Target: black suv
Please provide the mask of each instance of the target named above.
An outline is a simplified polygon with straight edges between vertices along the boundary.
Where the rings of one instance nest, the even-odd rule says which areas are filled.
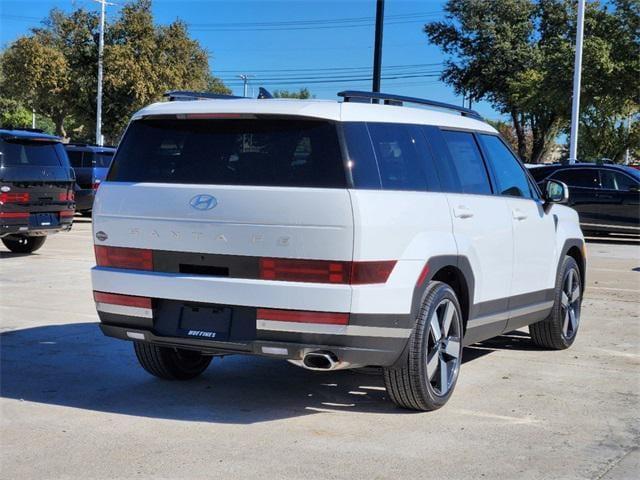
[[[115,151],[114,147],[70,143],[65,145],[70,164],[75,171],[76,179],[76,188],[75,192],[76,208],[77,212],[85,216],[90,216],[96,191],[100,184],[105,178]]]
[[[5,246],[10,250],[17,253],[32,253],[43,245],[48,234],[71,229],[75,211],[74,194],[75,177],[60,138],[35,131],[0,129],[0,237]]]
[[[582,229],[586,232],[597,233],[611,233],[640,234],[640,170],[620,165],[608,164],[578,163],[576,164],[557,164],[531,167],[529,171],[539,185],[543,185],[546,181],[551,179],[563,182],[569,186],[569,205],[578,212]]]

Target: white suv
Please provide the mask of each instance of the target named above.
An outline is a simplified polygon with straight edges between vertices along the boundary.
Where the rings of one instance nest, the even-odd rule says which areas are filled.
[[[577,333],[585,274],[585,247],[576,212],[564,206],[568,188],[560,182],[549,182],[543,195],[497,132],[473,111],[424,100],[363,92],[341,92],[344,102],[267,99],[214,99],[156,103],[135,114],[118,149],[106,181],[101,184],[92,212],[97,265],[92,272],[94,296],[104,334],[133,342],[137,358],[146,371],[164,379],[188,379],[203,373],[214,355],[249,354],[281,358],[311,370],[382,366],[388,394],[396,404],[410,409],[433,410],[446,403],[456,384],[464,346],[528,325],[534,343],[545,348],[569,348]],[[402,103],[423,103],[429,108],[407,108]]]

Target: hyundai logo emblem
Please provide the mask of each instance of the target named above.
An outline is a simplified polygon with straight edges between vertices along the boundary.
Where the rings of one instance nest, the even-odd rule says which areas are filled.
[[[212,209],[217,206],[217,199],[211,195],[205,194],[202,194],[194,196],[189,203],[192,208],[203,211]]]

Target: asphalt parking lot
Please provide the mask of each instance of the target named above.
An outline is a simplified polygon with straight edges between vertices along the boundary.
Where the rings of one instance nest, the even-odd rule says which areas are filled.
[[[93,260],[89,220],[77,219],[73,232],[51,236],[43,248],[32,256],[11,255],[2,246],[0,253],[0,477],[8,479],[41,478],[290,478],[294,479],[491,478],[511,479],[570,478],[609,479],[636,478],[640,467],[640,244],[589,243],[589,268],[581,328],[573,348],[559,353],[535,348],[523,330],[468,348],[455,395],[445,408],[431,414],[402,411],[388,401],[381,379],[377,375],[349,372],[315,373],[276,360],[244,357],[217,358],[202,378],[184,383],[163,382],[148,375],[136,364],[131,344],[103,337],[97,326],[89,275]]]

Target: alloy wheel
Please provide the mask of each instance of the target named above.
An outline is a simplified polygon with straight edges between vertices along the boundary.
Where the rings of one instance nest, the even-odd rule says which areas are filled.
[[[579,325],[581,304],[580,300],[581,294],[581,288],[578,274],[575,269],[570,269],[566,274],[563,282],[561,298],[561,311],[563,320],[562,331],[563,335],[566,339],[570,339],[575,335]]]
[[[449,299],[445,299],[437,305],[429,320],[429,332],[427,340],[426,372],[428,381],[437,395],[442,396],[446,395],[454,384],[458,374],[461,358],[461,338],[460,323],[457,310],[453,302]]]

